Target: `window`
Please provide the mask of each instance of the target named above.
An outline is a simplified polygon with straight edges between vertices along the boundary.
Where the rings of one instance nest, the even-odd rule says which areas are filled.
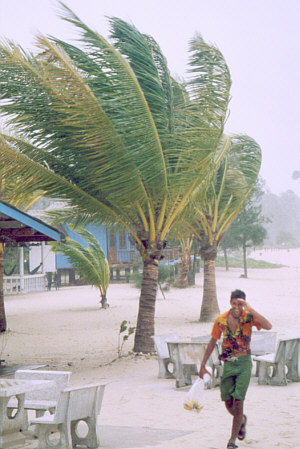
[[[126,249],[127,247],[126,235],[126,231],[120,231],[119,234],[119,248],[122,249]]]

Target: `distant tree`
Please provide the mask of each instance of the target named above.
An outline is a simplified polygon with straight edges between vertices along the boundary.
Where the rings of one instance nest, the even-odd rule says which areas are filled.
[[[229,230],[229,233],[231,233],[231,237],[234,238],[241,248],[242,246],[243,254],[243,258],[244,272],[243,277],[248,278],[247,265],[247,248],[258,245],[262,244],[267,235],[267,232],[261,221],[261,207],[257,206],[255,207],[251,207],[247,206],[239,215]]]
[[[270,219],[268,223],[266,223],[266,228],[268,232],[268,239],[272,245],[276,245],[278,236],[282,231],[287,232],[292,236],[296,247],[300,240],[300,197],[296,195],[293,191],[289,190],[278,195],[274,194],[268,191],[264,193],[261,199],[263,215]]]
[[[276,237],[276,244],[282,247],[293,247],[297,246],[297,241],[289,231],[286,231],[283,230],[279,231]]]
[[[243,277],[248,278],[247,265],[247,248],[262,244],[267,235],[267,230],[263,225],[269,221],[262,213],[262,207],[260,203],[260,200],[263,194],[262,185],[262,181],[259,179],[255,187],[251,196],[246,203],[245,207],[237,216],[235,220],[231,225],[226,235],[226,237],[223,243],[223,249],[227,244],[227,248],[234,249],[242,248],[243,252],[243,258],[244,272]]]
[[[191,237],[184,237],[180,239],[181,251],[180,261],[178,265],[178,275],[177,286],[180,288],[184,288],[188,287],[189,283],[189,275],[191,266],[191,262],[190,258],[191,254],[191,250],[193,242],[193,238]]]
[[[73,240],[68,238],[65,244],[56,242],[52,243],[52,248],[55,252],[59,252],[65,255],[73,267],[76,268],[87,282],[98,289],[100,294],[101,299],[100,303],[102,308],[108,308],[107,299],[107,292],[110,276],[110,271],[108,262],[100,245],[96,238],[89,231],[79,228],[74,230],[87,242],[88,248]]]
[[[223,252],[225,264],[225,267],[226,271],[229,271],[228,252],[228,250],[237,250],[239,247],[237,240],[234,237],[230,231],[230,227],[229,229],[222,239],[219,247]]]

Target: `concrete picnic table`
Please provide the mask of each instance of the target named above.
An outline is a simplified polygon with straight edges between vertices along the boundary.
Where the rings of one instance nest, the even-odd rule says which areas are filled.
[[[9,448],[25,444],[25,438],[21,431],[23,430],[27,430],[28,425],[27,414],[26,410],[24,409],[25,393],[44,388],[47,384],[51,387],[52,381],[38,380],[27,380],[1,379],[0,381],[0,449]],[[15,413],[10,413],[7,405],[10,398],[15,396],[18,401],[18,407]]]
[[[174,372],[176,380],[176,388],[183,387],[192,383],[191,375],[197,375],[199,370],[200,364],[211,337],[209,335],[205,336],[194,337],[190,340],[167,340],[166,342],[168,346],[170,357],[175,367]],[[217,385],[219,380],[221,365],[219,359],[219,354],[217,345],[216,345],[207,363],[207,365],[211,367],[213,371],[211,379],[212,383],[211,387]]]

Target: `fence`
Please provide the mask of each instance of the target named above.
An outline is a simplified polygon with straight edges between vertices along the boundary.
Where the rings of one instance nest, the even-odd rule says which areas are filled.
[[[21,293],[27,293],[33,291],[44,291],[46,288],[46,282],[44,274],[39,274],[35,275],[28,275],[22,276],[18,275],[14,276],[4,276],[3,283],[4,295],[16,294]]]

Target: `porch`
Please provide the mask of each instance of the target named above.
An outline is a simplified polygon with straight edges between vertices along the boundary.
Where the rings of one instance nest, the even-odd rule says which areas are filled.
[[[135,249],[127,250],[116,250],[112,251],[111,248],[108,255],[108,261],[110,269],[110,282],[129,282],[131,272],[132,272],[138,269],[139,260],[138,259],[139,255]]]
[[[46,290],[46,283],[45,274],[38,274],[34,275],[26,275],[22,276],[20,275],[8,276],[4,276],[3,280],[3,284],[4,296],[9,295],[26,293],[34,291],[42,291]]]

